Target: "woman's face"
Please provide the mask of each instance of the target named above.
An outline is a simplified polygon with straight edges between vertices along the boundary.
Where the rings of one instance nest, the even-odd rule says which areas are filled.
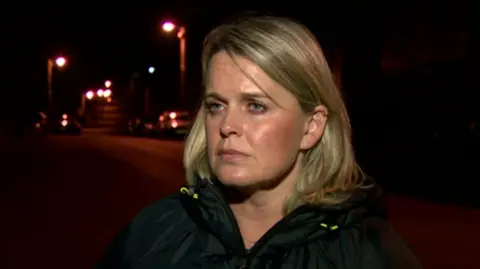
[[[232,187],[252,187],[259,184],[263,185],[282,178],[287,175],[296,162],[306,130],[306,122],[308,117],[302,111],[295,97],[268,77],[258,66],[247,59],[239,56],[232,59],[226,52],[219,52],[211,60],[205,100],[206,117],[205,121],[209,162],[214,173],[223,184]]]

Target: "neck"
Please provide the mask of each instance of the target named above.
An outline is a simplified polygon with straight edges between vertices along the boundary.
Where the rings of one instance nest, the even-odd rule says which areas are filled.
[[[285,201],[288,197],[292,189],[285,185],[281,188],[277,188],[270,190],[261,190],[257,191],[244,200],[233,202],[230,205],[237,219],[245,219],[251,221],[260,222],[265,221],[268,219],[281,219],[283,216],[283,209]]]
[[[292,193],[293,192],[300,168],[297,161],[293,168],[289,172],[274,188],[256,190],[249,193],[246,198],[240,199],[234,202],[230,202],[230,206],[235,216],[245,242],[247,246],[252,244],[258,240],[265,233],[284,217],[284,209],[285,203]]]

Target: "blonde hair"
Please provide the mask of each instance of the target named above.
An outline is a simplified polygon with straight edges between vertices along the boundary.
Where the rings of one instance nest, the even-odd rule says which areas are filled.
[[[328,110],[328,119],[323,136],[317,144],[305,153],[301,171],[293,195],[286,201],[285,214],[302,204],[338,204],[349,198],[353,190],[362,187],[364,176],[356,161],[351,141],[351,129],[347,111],[340,92],[336,85],[321,48],[313,34],[303,25],[286,18],[267,16],[250,16],[233,22],[220,25],[209,33],[205,38],[202,56],[202,67],[204,84],[208,86],[208,76],[210,60],[218,52],[225,51],[230,54],[245,57],[257,65],[271,78],[294,95],[305,113],[311,112],[319,105],[324,105]],[[214,176],[209,165],[206,146],[205,120],[206,110],[201,106],[185,144],[184,159],[187,183],[193,185],[198,178],[211,180]]]

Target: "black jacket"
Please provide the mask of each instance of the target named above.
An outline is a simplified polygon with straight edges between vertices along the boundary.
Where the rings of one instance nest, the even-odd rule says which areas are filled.
[[[238,269],[242,268],[259,269],[376,269],[382,268],[415,269],[422,267],[400,237],[392,230],[380,207],[378,189],[357,192],[349,202],[336,206],[317,206],[305,205],[298,208],[288,215],[263,236],[250,250],[246,252],[239,229],[232,212],[216,185],[206,180],[201,180],[195,188],[187,189],[183,187],[183,193],[167,197],[140,212],[133,220],[114,240],[97,266],[97,269],[129,268],[142,269],[207,269]]]

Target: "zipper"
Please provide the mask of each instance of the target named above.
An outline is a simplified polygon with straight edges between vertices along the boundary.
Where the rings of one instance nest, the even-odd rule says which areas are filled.
[[[212,192],[220,202],[223,209],[227,212],[227,216],[230,222],[233,226],[235,232],[237,236],[238,244],[239,248],[241,248],[241,253],[240,259],[245,259],[244,263],[238,269],[246,269],[250,267],[251,260],[255,257],[258,253],[279,230],[294,217],[298,214],[301,208],[296,209],[278,222],[261,237],[250,249],[246,249],[241,232],[233,212],[230,207],[222,193],[216,187],[213,182],[209,181],[208,186]]]
[[[251,254],[250,250],[246,248],[241,232],[235,217],[231,209],[224,196],[213,183],[209,179],[208,187],[220,202],[222,208],[226,211],[228,220],[232,225],[237,238],[238,254],[235,267],[237,269],[249,269],[251,261],[254,256]]]
[[[238,248],[244,252],[246,248],[237,222],[232,210],[231,209],[222,193],[218,190],[214,183],[209,180],[209,184],[207,184],[207,185],[215,196],[220,201],[222,208],[226,211],[228,220],[232,225],[234,229],[234,233],[238,236],[236,236],[238,241],[237,244]],[[242,253],[245,254],[247,253]]]
[[[257,254],[270,240],[278,231],[282,229],[285,223],[288,223],[289,219],[291,219],[293,215],[289,213],[289,215],[283,218],[278,222],[270,229],[254,244],[252,248],[249,249],[248,254],[253,256],[251,257],[253,257],[257,255]]]

